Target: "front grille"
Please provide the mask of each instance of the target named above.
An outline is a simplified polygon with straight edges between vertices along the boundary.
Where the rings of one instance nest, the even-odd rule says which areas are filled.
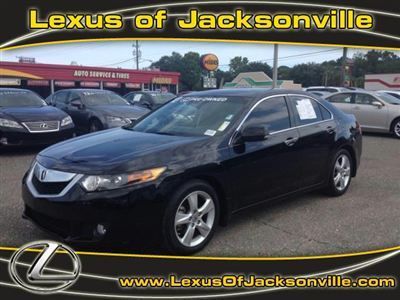
[[[59,131],[60,123],[59,121],[42,121],[38,122],[26,122],[22,124],[27,128],[29,132],[46,132]]]
[[[39,193],[45,195],[56,195],[60,194],[69,183],[71,181],[65,182],[40,182],[34,174],[32,177],[32,183],[37,191]]]

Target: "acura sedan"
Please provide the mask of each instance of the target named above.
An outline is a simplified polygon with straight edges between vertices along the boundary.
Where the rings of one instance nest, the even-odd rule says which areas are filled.
[[[161,238],[166,249],[173,253],[190,254],[202,249],[210,240],[218,224],[225,224],[231,214],[264,202],[284,198],[316,189],[324,189],[329,195],[338,196],[345,194],[359,166],[362,147],[362,138],[360,128],[354,116],[345,114],[326,101],[315,99],[311,94],[296,91],[257,89],[225,89],[191,93],[177,98],[133,124],[76,138],[48,148],[39,153],[24,177],[22,190],[25,207],[24,215],[43,228],[59,235],[67,241],[97,241],[117,236],[126,240],[137,231],[152,227],[151,234]]]
[[[347,92],[337,93],[326,97],[325,99],[329,101],[342,110],[347,113],[354,114],[361,125],[364,131],[390,133],[392,133],[395,137],[400,138],[400,99],[397,98],[384,92],[351,91]]]
[[[121,97],[112,91],[91,89],[71,89],[69,90],[61,90],[48,97],[46,100],[49,104],[59,108],[69,114],[75,123],[77,131],[81,133],[94,132],[115,127],[118,127],[129,124],[150,111],[142,107],[133,107]]]
[[[23,89],[7,88],[0,88],[0,146],[35,145],[44,145],[58,142],[72,137],[74,133],[74,125],[72,120],[67,114],[56,108],[47,105],[43,99],[35,93],[31,91]]]

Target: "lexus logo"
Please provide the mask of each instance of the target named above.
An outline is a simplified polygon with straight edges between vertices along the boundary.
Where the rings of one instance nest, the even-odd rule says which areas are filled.
[[[42,129],[47,129],[48,127],[49,126],[45,123],[42,123],[38,126]]]
[[[9,264],[9,272],[14,282],[18,284],[26,290],[37,293],[53,293],[64,289],[74,284],[78,278],[81,268],[81,264],[79,258],[72,249],[67,246],[57,242],[51,241],[39,241],[27,244],[14,253]],[[72,261],[72,271],[56,269],[48,269],[47,272],[44,270],[49,263],[56,254],[62,256],[67,255]],[[42,250],[33,261],[29,267],[25,277],[20,270],[18,270],[19,260],[24,253],[28,252],[28,249],[36,249],[41,248]],[[63,250],[62,253],[56,251],[58,250]],[[60,257],[64,259],[66,257]]]

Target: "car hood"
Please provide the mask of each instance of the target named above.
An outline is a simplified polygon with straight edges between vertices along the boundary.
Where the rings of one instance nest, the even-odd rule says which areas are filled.
[[[129,105],[103,105],[99,106],[95,106],[91,107],[92,110],[101,112],[107,115],[132,119],[136,119],[149,112],[151,110],[145,109],[147,108],[133,106]]]
[[[39,163],[48,168],[67,172],[98,175],[101,174],[120,174],[148,168],[174,165],[178,167],[183,160],[194,162],[199,160],[190,159],[190,157],[200,152],[202,156],[210,153],[209,144],[210,137],[190,137],[174,136],[154,134],[137,132],[121,128],[116,128],[76,138],[57,144],[46,149],[39,153],[37,159]]]
[[[0,118],[3,117],[14,120],[20,122],[26,122],[45,121],[60,120],[66,117],[67,114],[60,110],[54,107],[50,106],[43,106],[41,107],[7,107],[0,108]]]

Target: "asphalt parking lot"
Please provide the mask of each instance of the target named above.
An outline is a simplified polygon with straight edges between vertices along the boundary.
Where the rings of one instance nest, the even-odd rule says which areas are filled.
[[[271,205],[263,205],[235,216],[227,227],[220,227],[210,244],[197,255],[212,256],[295,256],[345,253],[372,250],[400,245],[400,141],[389,136],[379,135],[364,135],[362,163],[358,175],[353,181],[347,194],[339,198],[331,198],[319,193],[313,193]],[[20,195],[21,178],[35,155],[41,149],[35,148],[27,149],[0,149],[0,246],[18,246],[34,240],[54,238],[36,228],[28,221],[21,219],[22,201]],[[101,249],[101,251],[109,251],[139,253],[157,253],[157,249],[144,248],[139,245],[129,245],[122,249]],[[99,250],[90,247],[84,250]]]

